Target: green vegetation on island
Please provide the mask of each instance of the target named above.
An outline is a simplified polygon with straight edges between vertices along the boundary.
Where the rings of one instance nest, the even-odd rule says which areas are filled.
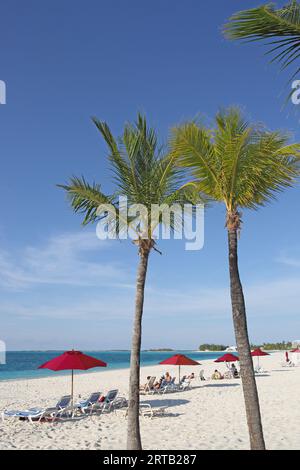
[[[252,350],[253,349],[257,349],[258,347],[264,350],[288,350],[292,348],[292,342],[288,341],[289,342],[281,341],[283,342],[271,343],[265,343],[258,345],[251,345]]]
[[[291,341],[283,341],[281,342],[269,343],[251,344],[251,349],[253,350],[259,348],[263,349],[264,350],[283,350],[283,351],[291,349],[293,346]],[[212,344],[204,343],[206,344],[202,344],[198,347],[199,351],[222,351],[226,350],[229,346],[224,345],[220,344]]]
[[[201,351],[223,351],[229,346],[227,346],[220,344],[201,344],[198,349]]]

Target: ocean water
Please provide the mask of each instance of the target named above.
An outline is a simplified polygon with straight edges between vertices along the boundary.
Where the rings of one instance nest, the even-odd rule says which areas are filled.
[[[61,354],[64,351],[9,351],[6,355],[6,364],[0,364],[0,380],[5,380],[43,377],[47,376],[68,374],[68,371],[55,372],[45,369],[38,369],[39,365]],[[82,351],[85,353],[102,360],[109,365],[105,368],[96,368],[89,371],[78,371],[75,373],[85,373],[113,369],[121,369],[128,368],[130,364],[130,351]],[[221,356],[223,353],[189,351],[171,351],[167,352],[155,351],[143,351],[141,355],[141,366],[156,365],[161,361],[177,353],[184,354],[195,360],[201,361],[201,359],[214,359]]]

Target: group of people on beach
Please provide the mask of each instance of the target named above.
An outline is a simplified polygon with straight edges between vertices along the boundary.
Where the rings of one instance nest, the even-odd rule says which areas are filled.
[[[240,376],[238,370],[233,362],[228,371],[223,374],[216,369],[213,373],[211,377],[212,380],[219,380],[227,378],[239,378]],[[158,390],[164,385],[170,384],[176,380],[172,377],[169,372],[167,372],[161,376],[159,380],[151,384],[151,389]],[[181,378],[180,383],[182,383],[185,381],[189,381],[189,382],[195,378],[195,374],[191,373],[189,376],[185,375]],[[147,382],[140,386],[140,390],[144,390],[149,388],[149,382],[152,376],[147,376]],[[201,380],[205,380],[202,375]]]
[[[165,374],[161,376],[159,380],[155,382],[152,386],[152,389],[156,389],[157,390],[161,388],[163,384],[167,385],[175,381],[175,378],[172,377],[169,372],[166,372]],[[195,374],[191,372],[191,374],[187,376],[183,376],[180,382],[182,383],[183,381],[187,380],[189,381],[195,378]],[[149,381],[151,378],[151,376],[147,376],[147,382],[143,385],[141,385],[140,390],[144,390],[148,387]]]
[[[226,373],[224,375],[216,369],[212,375],[211,378],[213,380],[220,380],[226,378],[227,378]],[[234,363],[233,362],[229,370],[230,371],[228,371],[233,378],[240,378],[239,373]]]

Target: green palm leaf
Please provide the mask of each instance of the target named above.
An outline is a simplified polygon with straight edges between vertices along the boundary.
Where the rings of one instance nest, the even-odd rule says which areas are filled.
[[[266,4],[256,8],[243,11],[237,13],[232,16],[224,27],[224,33],[230,39],[244,39],[250,41],[254,41],[265,40],[269,48],[268,53],[273,56],[271,62],[276,61],[280,63],[282,70],[298,60],[300,56],[300,3],[295,0],[293,0],[281,9],[275,9],[273,4]],[[293,75],[294,76],[300,71],[300,66]]]
[[[135,231],[138,239],[140,227],[136,226],[137,220],[141,220],[151,230],[150,221],[138,216],[131,216],[124,219],[123,215],[118,206],[118,195],[126,196],[129,208],[137,204],[142,204],[150,215],[153,204],[177,204],[182,208],[185,203],[195,204],[202,201],[197,187],[191,186],[187,187],[183,170],[175,164],[175,157],[168,149],[164,149],[158,145],[156,132],[147,125],[146,119],[139,114],[134,124],[126,124],[122,136],[116,140],[106,123],[93,118],[94,123],[104,139],[108,147],[108,157],[114,177],[115,190],[113,195],[104,195],[99,184],[94,183],[90,184],[83,178],[73,177],[68,184],[57,185],[65,190],[74,212],[84,214],[83,225],[105,218],[110,229],[120,235],[120,220],[123,227],[129,227]],[[104,204],[110,204],[112,209],[102,211],[98,209]],[[176,225],[170,220],[170,228],[174,229]],[[115,213],[117,217],[117,223],[113,223]]]
[[[178,164],[188,169],[191,175],[193,184],[197,185],[199,191],[206,193],[211,199],[224,202],[228,211],[233,211],[243,208],[255,209],[275,197],[276,193],[293,184],[299,175],[300,144],[289,144],[289,136],[281,132],[270,132],[251,125],[244,120],[239,110],[234,107],[217,113],[215,130],[209,131],[203,127],[198,127],[195,122],[185,124],[173,130],[171,142]]]

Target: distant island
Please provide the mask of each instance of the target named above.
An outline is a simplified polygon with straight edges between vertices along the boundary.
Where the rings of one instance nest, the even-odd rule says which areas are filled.
[[[261,348],[265,350],[287,350],[292,349],[293,345],[291,341],[281,341],[283,342],[271,343],[264,343],[256,345],[255,344],[251,344],[251,349],[254,349]],[[228,345],[216,344],[201,344],[198,349],[200,351],[224,351],[229,347]]]
[[[151,348],[153,349],[149,349],[145,351],[152,352],[163,352],[174,351],[174,349],[168,348]]]
[[[274,343],[265,343],[258,345],[251,345],[251,349],[257,349],[258,347],[263,349],[266,350],[288,350],[292,348],[293,346],[292,342],[290,341],[287,342],[283,341],[282,342]]]
[[[224,351],[229,346],[218,344],[201,344],[198,349],[201,351]]]

